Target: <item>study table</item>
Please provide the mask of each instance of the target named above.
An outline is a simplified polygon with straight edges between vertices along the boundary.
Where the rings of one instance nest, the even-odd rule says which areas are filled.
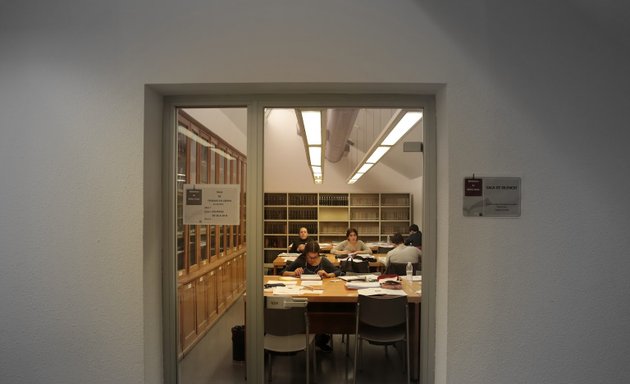
[[[321,286],[314,289],[322,292],[313,294],[314,290],[306,289],[301,290],[300,294],[292,296],[308,298],[308,308],[310,333],[341,334],[354,335],[356,324],[356,304],[358,300],[358,291],[354,289],[347,289],[344,281],[338,278],[324,278]],[[421,282],[417,281],[411,282],[403,279],[402,283],[403,289],[407,295],[409,310],[410,346],[411,376],[413,380],[418,378],[420,343],[420,308],[422,296],[421,291]],[[263,277],[265,285],[271,280],[290,281],[280,277],[268,275]],[[272,288],[264,289],[264,297],[273,296]],[[301,279],[295,279],[297,285],[301,285]]]
[[[274,259],[273,264],[273,275],[277,275],[278,270],[282,270],[286,265],[291,264],[280,254]],[[378,271],[383,272],[385,266],[382,262],[378,261],[369,261],[369,265],[370,269]],[[339,267],[340,263],[339,258],[338,260],[334,254],[325,254],[324,256],[336,266]],[[387,254],[372,254],[372,256],[378,260],[379,257],[386,257]]]

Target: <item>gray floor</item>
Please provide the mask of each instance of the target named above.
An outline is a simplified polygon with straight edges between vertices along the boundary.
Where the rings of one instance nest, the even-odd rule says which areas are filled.
[[[235,325],[244,324],[244,307],[241,299],[232,306],[184,359],[179,363],[179,384],[240,383],[245,383],[245,363],[232,361],[232,351],[231,328]],[[364,343],[363,369],[358,372],[357,383],[406,383],[406,376],[402,369],[401,356],[396,349],[389,346],[387,356],[384,348]],[[351,383],[353,378],[352,358],[345,355],[346,344],[341,342],[341,336],[335,335],[333,343],[335,350],[331,353],[317,352],[317,383]],[[273,384],[293,383],[301,383],[305,381],[305,364],[303,352],[293,356],[275,356],[273,362]],[[354,338],[352,335],[350,346],[350,356],[353,356]]]

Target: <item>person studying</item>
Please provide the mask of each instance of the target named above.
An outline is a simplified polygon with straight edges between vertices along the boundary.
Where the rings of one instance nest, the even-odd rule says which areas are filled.
[[[372,250],[362,241],[358,239],[358,231],[354,228],[349,228],[346,232],[346,239],[333,248],[330,252],[336,255],[346,255],[359,253],[363,253],[372,254]]]
[[[323,278],[332,278],[340,275],[341,271],[336,267],[327,258],[320,256],[320,247],[318,243],[314,241],[310,241],[305,244],[303,252],[298,258],[285,268],[282,276],[292,276],[299,277],[303,274],[316,274]]]
[[[408,246],[422,247],[422,233],[419,228],[417,224],[413,224],[409,227],[409,231],[410,235],[405,239],[404,244]]]
[[[310,241],[312,241],[309,235],[307,227],[301,227],[299,230],[299,237],[295,239],[290,246],[289,253],[302,253],[304,250],[306,244]]]

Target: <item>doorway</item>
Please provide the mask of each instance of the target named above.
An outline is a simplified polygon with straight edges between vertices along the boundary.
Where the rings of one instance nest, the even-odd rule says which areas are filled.
[[[271,97],[236,95],[189,99],[183,98],[167,99],[165,104],[167,119],[165,126],[165,156],[175,162],[173,156],[176,139],[173,131],[175,111],[180,107],[195,108],[214,108],[238,105],[246,110],[247,126],[246,143],[247,169],[246,175],[247,195],[244,203],[247,220],[245,225],[246,245],[246,255],[244,265],[247,271],[245,287],[248,293],[248,301],[245,315],[248,324],[262,327],[262,276],[265,270],[265,257],[257,257],[265,247],[264,204],[265,183],[267,178],[264,166],[267,147],[265,143],[265,125],[274,111],[301,108],[371,108],[375,109],[420,108],[424,111],[422,144],[424,151],[424,160],[422,164],[422,186],[418,203],[423,207],[421,218],[413,217],[413,221],[418,222],[423,230],[425,242],[423,249],[423,273],[422,350],[421,375],[423,382],[431,382],[432,354],[426,352],[434,348],[431,344],[435,327],[431,322],[434,299],[435,251],[431,246],[431,240],[435,235],[435,207],[435,195],[435,172],[430,170],[434,166],[435,150],[435,109],[433,97],[413,95],[361,95],[347,96],[332,94],[313,97],[287,94]],[[262,355],[262,329],[255,328],[256,332],[247,332],[247,378],[262,378],[264,370]],[[165,316],[165,355],[177,344],[179,320],[170,310]],[[177,253],[177,242],[172,236],[165,246],[164,266],[173,269],[165,274],[177,275],[177,263],[172,261],[173,251]],[[165,308],[177,308],[177,296],[174,288],[176,277],[165,277]],[[177,366],[165,359],[165,382],[170,382],[169,377],[177,380]],[[176,204],[167,203],[171,220],[177,217]],[[167,185],[174,190],[167,199],[176,199],[176,180]],[[175,225],[169,230],[177,233]]]

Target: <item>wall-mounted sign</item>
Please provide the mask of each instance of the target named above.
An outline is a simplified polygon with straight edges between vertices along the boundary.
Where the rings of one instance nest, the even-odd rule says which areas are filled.
[[[519,217],[521,213],[521,179],[516,177],[473,177],[464,179],[464,188],[463,211],[464,216],[512,217]]]
[[[239,225],[240,200],[240,186],[235,184],[184,184],[183,197],[183,223],[193,225]]]

